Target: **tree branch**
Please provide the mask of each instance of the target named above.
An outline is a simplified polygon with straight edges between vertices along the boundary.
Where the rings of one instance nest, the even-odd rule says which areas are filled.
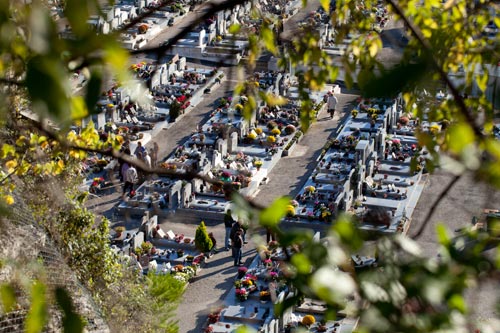
[[[445,82],[453,96],[456,103],[457,103],[460,112],[467,122],[472,128],[475,134],[479,138],[484,138],[484,135],[480,129],[476,124],[476,119],[468,110],[463,98],[448,76],[444,71],[434,56],[433,57],[432,47],[428,40],[424,36],[418,27],[414,25],[404,13],[402,8],[393,0],[386,0],[388,4],[392,7],[396,14],[402,19],[413,35],[421,45],[427,56],[431,61],[431,64],[438,73],[441,79]]]
[[[429,223],[431,218],[442,199],[444,198],[451,189],[461,177],[461,175],[457,175],[451,180],[444,190],[440,193],[438,197],[431,207],[431,208],[425,217],[422,224],[417,232],[417,233],[410,237],[413,239],[418,239],[422,234],[424,230]]]

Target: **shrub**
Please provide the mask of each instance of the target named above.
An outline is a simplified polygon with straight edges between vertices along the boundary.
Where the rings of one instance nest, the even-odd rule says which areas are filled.
[[[173,121],[177,120],[176,119],[180,114],[181,107],[180,103],[176,102],[174,102],[170,104],[169,111],[170,120]]]
[[[202,221],[196,230],[195,239],[195,245],[198,250],[202,252],[209,252],[213,245],[212,241],[209,236],[207,232],[207,230],[204,221]]]
[[[289,135],[295,132],[296,130],[295,126],[293,125],[287,125],[285,128],[285,132],[288,136]]]
[[[272,120],[268,122],[267,125],[266,125],[269,130],[271,130],[279,126],[278,125],[275,121],[274,121]]]

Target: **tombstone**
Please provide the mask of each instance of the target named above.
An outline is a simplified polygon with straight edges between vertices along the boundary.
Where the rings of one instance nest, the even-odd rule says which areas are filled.
[[[199,32],[198,37],[198,47],[203,47],[205,44],[206,31],[203,29]]]
[[[181,57],[178,62],[177,66],[177,70],[182,71],[184,71],[186,66],[186,59],[185,57]]]
[[[217,150],[215,150],[212,156],[212,166],[215,167],[221,164],[222,164],[222,154]]]
[[[168,70],[165,65],[162,65],[162,68],[160,70],[160,85],[167,85],[168,83],[169,76],[168,74]]]
[[[169,209],[175,209],[179,207],[181,197],[180,196],[180,192],[182,188],[182,181],[179,180],[174,183],[171,188],[169,194]]]
[[[181,190],[181,207],[186,208],[190,205],[189,204],[192,192],[192,187],[191,183],[185,183]]]
[[[102,113],[97,114],[97,123],[96,125],[98,129],[103,129],[106,123],[106,116],[104,112],[100,112]]]
[[[134,249],[141,246],[144,241],[144,233],[141,231],[137,233],[133,236],[132,243],[132,245],[133,249]]]
[[[149,88],[153,89],[161,84],[161,73],[157,70],[156,72],[155,70],[151,78],[151,87]]]
[[[149,240],[153,238],[153,232],[158,224],[158,219],[156,215],[150,218],[147,218],[145,223],[144,224],[145,239],[148,240]]]
[[[216,150],[223,156],[227,154],[227,144],[226,140],[222,139],[218,139],[216,142],[215,147]]]
[[[236,151],[238,146],[238,134],[235,130],[235,132],[230,133],[228,140],[227,149],[229,153],[232,153]]]
[[[168,66],[168,72],[171,76],[176,70],[176,66],[177,67],[175,63],[170,63]]]

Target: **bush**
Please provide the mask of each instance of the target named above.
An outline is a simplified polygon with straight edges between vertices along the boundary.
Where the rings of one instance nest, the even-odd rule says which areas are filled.
[[[202,252],[209,252],[213,246],[212,240],[210,238],[207,232],[207,230],[204,221],[202,221],[196,230],[195,239],[195,245],[198,250]]]
[[[169,112],[170,120],[173,121],[175,121],[178,116],[180,115],[181,106],[178,102],[174,102],[170,105]]]

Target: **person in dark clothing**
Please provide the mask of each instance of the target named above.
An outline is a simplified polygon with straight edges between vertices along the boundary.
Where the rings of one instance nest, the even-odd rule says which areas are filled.
[[[242,228],[242,223],[239,221],[235,222],[234,222],[231,228],[230,233],[230,237],[231,243],[235,237],[238,230]],[[234,248],[233,251],[233,255],[232,255],[234,258]]]
[[[225,247],[226,251],[229,251],[230,247],[230,242],[231,236],[230,238],[232,228],[235,221],[232,216],[232,211],[229,209],[226,213],[224,217],[225,233]]]
[[[234,266],[241,266],[244,264],[241,262],[242,258],[242,253],[243,241],[242,237],[243,231],[240,227],[232,239],[232,245],[234,262]]]

